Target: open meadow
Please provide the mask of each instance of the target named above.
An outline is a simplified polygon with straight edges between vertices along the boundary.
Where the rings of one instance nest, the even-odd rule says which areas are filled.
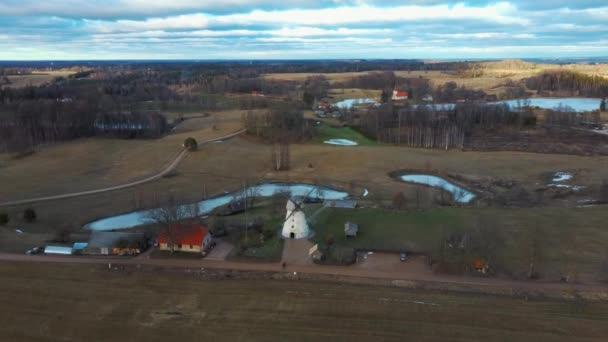
[[[50,71],[36,71],[29,74],[19,75],[15,75],[7,76],[7,78],[11,83],[5,86],[15,88],[19,88],[29,86],[38,86],[52,82],[55,78],[62,77],[67,77],[75,73],[74,71],[66,70],[54,70]]]
[[[188,119],[176,127],[172,133],[160,139],[129,140],[125,139],[87,138],[37,148],[36,153],[20,158],[7,154],[0,154],[0,181],[3,185],[3,190],[0,194],[0,202],[89,190],[126,183],[153,175],[163,169],[175,159],[182,149],[184,138],[191,136],[200,141],[219,137],[238,131],[241,127],[241,111],[216,112],[212,116]]]

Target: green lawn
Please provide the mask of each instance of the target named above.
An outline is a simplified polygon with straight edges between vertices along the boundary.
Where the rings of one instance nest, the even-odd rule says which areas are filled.
[[[227,238],[235,247],[228,258],[234,260],[265,261],[280,261],[283,249],[283,240],[279,239],[276,234],[264,236],[254,229],[249,229],[246,235],[243,229],[231,229]],[[237,226],[242,227],[246,222],[250,222],[254,220],[263,222],[263,231],[275,233],[282,224],[283,213],[278,213],[273,209],[272,200],[268,199],[256,200],[256,207],[247,211],[247,213],[241,213],[221,218],[228,226]]]
[[[357,142],[360,146],[373,146],[378,145],[375,141],[368,138],[363,135],[355,130],[349,127],[344,127],[340,128],[331,126],[326,124],[322,124],[319,128],[319,135],[315,138],[315,142],[322,143],[327,140],[332,139],[345,139]]]
[[[396,251],[403,247],[416,252],[435,253],[442,241],[452,233],[470,232],[477,227],[487,230],[491,235],[500,239],[502,246],[495,251],[500,264],[510,272],[522,272],[528,263],[532,242],[535,238],[540,241],[540,262],[546,274],[564,272],[568,269],[574,269],[578,272],[598,277],[603,263],[608,261],[608,248],[605,243],[608,239],[608,210],[604,207],[579,209],[545,208],[510,209],[506,208],[439,208],[421,211],[399,211],[383,209],[326,209],[317,216],[314,225],[315,241],[322,242],[332,235],[337,245],[366,249],[392,250]],[[358,238],[346,240],[344,236],[344,224],[347,220],[359,224],[360,228]]]

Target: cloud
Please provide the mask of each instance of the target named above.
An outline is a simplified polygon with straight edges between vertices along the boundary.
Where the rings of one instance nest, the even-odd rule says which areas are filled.
[[[603,1],[582,0],[575,2],[558,0],[536,1],[463,1],[415,0],[406,2],[395,0],[299,0],[287,1],[265,0],[227,0],[223,1],[191,0],[156,1],[138,0],[92,0],[86,1],[64,0],[0,0],[0,59],[65,58],[69,59],[92,58],[194,58],[231,59],[264,57],[281,58],[443,58],[532,57],[582,55],[608,55],[608,24],[608,5]]]

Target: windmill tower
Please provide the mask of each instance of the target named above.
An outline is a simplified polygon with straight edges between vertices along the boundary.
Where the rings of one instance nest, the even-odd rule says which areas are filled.
[[[284,238],[297,239],[302,239],[307,238],[311,236],[311,232],[306,219],[305,214],[302,209],[303,199],[299,202],[290,198],[287,202],[286,209],[286,218],[282,230],[282,235]]]

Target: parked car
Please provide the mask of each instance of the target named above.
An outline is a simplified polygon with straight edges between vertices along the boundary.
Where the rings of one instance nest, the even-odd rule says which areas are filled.
[[[400,255],[400,260],[401,262],[405,262],[407,259],[407,254],[405,250],[401,250]]]
[[[44,249],[45,248],[37,246],[39,247],[35,247],[27,251],[26,250],[26,254],[31,255],[37,254],[41,254],[44,250]]]

